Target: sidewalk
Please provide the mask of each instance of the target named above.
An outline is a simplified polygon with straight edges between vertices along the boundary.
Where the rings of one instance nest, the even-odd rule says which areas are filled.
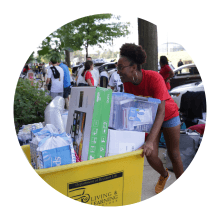
[[[142,188],[142,192],[141,201],[148,199],[153,196],[158,194],[155,193],[155,186],[158,180],[160,175],[154,170],[151,167],[147,161],[146,156],[144,159],[144,166],[143,177]],[[169,171],[169,173],[171,176],[165,186],[165,189],[171,185],[176,180],[175,175],[173,172]],[[166,150],[163,148],[159,148],[159,156],[162,161],[164,165],[164,168],[166,165],[166,161],[164,158],[164,154]]]

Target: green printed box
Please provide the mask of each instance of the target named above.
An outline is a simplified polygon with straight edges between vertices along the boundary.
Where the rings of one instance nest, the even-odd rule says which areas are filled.
[[[73,144],[74,148],[80,159],[84,161],[104,157],[105,155],[107,140],[108,129],[110,113],[112,95],[112,91],[113,90],[99,87],[73,87],[71,90],[71,96],[69,106],[68,119],[66,128],[66,132],[70,134],[73,140]]]

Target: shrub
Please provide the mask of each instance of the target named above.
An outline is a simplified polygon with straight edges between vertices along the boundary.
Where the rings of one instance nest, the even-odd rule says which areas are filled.
[[[48,96],[45,91],[39,90],[36,84],[36,86],[32,86],[30,80],[28,79],[19,79],[17,85],[15,94],[14,99],[14,119],[16,131],[18,132],[20,127],[23,125],[42,122],[44,121],[44,110],[51,100],[51,96]]]

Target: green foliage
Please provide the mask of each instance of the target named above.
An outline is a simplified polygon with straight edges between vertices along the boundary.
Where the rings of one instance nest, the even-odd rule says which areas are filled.
[[[86,17],[81,18],[74,21],[72,23],[76,30],[75,33],[75,38],[76,36],[79,38],[83,41],[83,44],[82,44],[85,48],[87,52],[87,57],[88,55],[88,49],[89,45],[92,46],[96,45],[97,46],[101,47],[101,43],[105,43],[106,44],[111,45],[114,38],[124,37],[130,33],[131,32],[127,29],[130,25],[130,23],[129,22],[125,23],[119,22],[106,22],[110,19],[114,19],[113,18],[118,20],[120,19],[119,15],[118,18],[111,14],[97,14],[99,15],[94,15]]]
[[[19,79],[17,85],[14,100],[14,120],[17,133],[19,129],[22,125],[32,124],[33,123],[43,122],[44,120],[44,110],[51,100],[51,96],[45,95],[45,91],[39,90],[37,88],[37,84],[36,86],[32,86],[29,79]]]
[[[32,53],[29,57],[26,62],[28,64],[33,62],[34,60],[35,62],[34,53],[33,51]]]
[[[81,50],[83,46],[86,50],[88,57],[88,46],[97,46],[102,47],[101,44],[103,43],[111,45],[114,38],[124,37],[130,33],[128,29],[130,22],[125,23],[119,22],[109,22],[109,19],[119,20],[121,18],[119,16],[115,16],[111,14],[97,14],[99,15],[94,15],[86,17],[81,18],[71,22],[61,27],[51,34],[43,41],[41,46],[38,51],[38,54],[42,56],[47,56],[47,59],[51,57],[54,51],[61,54],[64,54],[64,50],[72,51]]]
[[[52,59],[57,60],[61,60],[62,56],[62,55],[64,52],[64,51],[57,40],[51,42],[51,38],[47,37],[42,43],[42,44],[38,51],[38,57],[40,57],[49,61]],[[55,47],[53,50],[52,46],[56,46]]]

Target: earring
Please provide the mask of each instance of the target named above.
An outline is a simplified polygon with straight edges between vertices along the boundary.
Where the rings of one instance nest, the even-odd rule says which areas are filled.
[[[136,84],[138,80],[137,72],[136,70],[136,75],[137,79],[136,82],[133,75],[133,80],[134,84]]]

